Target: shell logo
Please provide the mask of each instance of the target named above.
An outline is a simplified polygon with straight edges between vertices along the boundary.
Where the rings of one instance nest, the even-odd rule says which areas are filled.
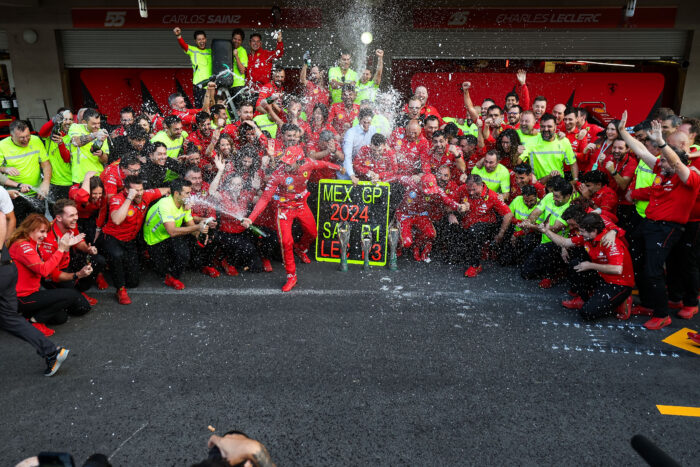
[[[133,209],[129,209],[127,213],[128,216],[131,217],[135,214],[134,210]]]
[[[656,185],[661,184],[662,180],[663,180],[661,176],[657,175],[654,180],[654,184]]]

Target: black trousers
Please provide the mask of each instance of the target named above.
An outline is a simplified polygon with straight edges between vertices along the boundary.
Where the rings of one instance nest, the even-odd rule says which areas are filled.
[[[75,286],[80,292],[85,292],[95,285],[95,281],[98,274],[102,273],[106,268],[107,263],[105,257],[99,254],[95,255],[90,255],[90,264],[94,270],[90,276],[78,280]],[[79,272],[87,263],[87,254],[77,251],[71,251],[70,256],[71,256],[69,265],[66,271],[69,272]]]
[[[498,231],[499,225],[492,223],[478,222],[463,231],[462,249],[463,247],[463,260],[466,268],[471,266],[478,267],[481,262],[481,257],[484,246],[492,240]]]
[[[192,108],[201,109],[203,105],[203,101],[206,94],[206,86],[201,86],[193,85],[194,107]]]
[[[270,259],[274,259],[278,261],[282,261],[281,250],[277,232],[274,230],[266,227],[256,226],[262,231],[266,233],[268,237],[261,237],[253,236],[255,245],[261,258]]]
[[[205,245],[204,242],[205,236],[201,235],[200,236],[199,240],[191,235],[186,236],[190,251],[190,260],[192,267],[198,270],[205,266],[212,266],[215,253],[216,253],[217,245],[213,229],[209,234],[209,240]]]
[[[97,215],[87,218],[78,218],[78,229],[80,233],[85,233],[85,240],[87,244],[96,245],[95,236],[97,227],[96,223],[97,219]]]
[[[438,221],[433,223],[436,230],[436,237],[433,243],[433,254],[441,258],[446,262],[450,264],[455,264],[459,263],[464,259],[460,252],[463,252],[462,242],[464,235],[464,230],[459,222],[452,224],[449,223],[448,216],[444,216]]]
[[[18,311],[18,305],[16,293],[17,273],[17,267],[13,264],[0,265],[0,328],[30,344],[34,348],[41,357],[45,358],[57,351],[57,346],[49,340],[39,331],[26,320]]]
[[[154,268],[161,277],[165,277],[168,273],[175,278],[179,279],[182,275],[190,260],[190,250],[187,235],[184,235],[176,237],[172,237],[156,244],[148,247]]]
[[[255,239],[247,230],[237,234],[217,231],[217,239],[223,253],[228,263],[239,269],[243,269],[247,268],[252,272],[261,272],[263,269],[260,255],[255,243]]]
[[[525,279],[540,279],[560,271],[566,266],[561,256],[561,248],[552,242],[542,243],[535,247],[525,261],[521,270],[521,276]]]
[[[133,288],[138,286],[140,270],[138,243],[137,238],[127,242],[121,241],[109,235],[102,234],[102,247],[105,253],[112,275],[114,285],[118,290],[122,287]]]
[[[30,295],[17,298],[19,311],[27,319],[34,318],[35,321],[47,324],[62,324],[66,322],[69,314],[75,316],[83,315],[90,310],[90,306],[82,295],[69,283],[69,287],[62,286],[54,289],[46,290],[40,290]]]
[[[668,282],[668,292],[670,301],[682,301],[684,306],[698,306],[698,292],[700,288],[700,268],[698,254],[700,231],[700,222],[690,222],[685,225],[685,230],[678,242],[673,248],[666,263]]]
[[[671,252],[682,236],[684,229],[682,225],[676,223],[655,221],[645,218],[641,225],[641,231],[644,241],[644,248],[641,260],[641,267],[637,272],[636,282],[639,290],[641,304],[654,310],[654,317],[663,317],[668,316],[668,297],[666,287],[665,263]]]
[[[513,234],[514,230],[509,230],[502,243],[498,261],[501,266],[522,265],[532,252],[541,242],[541,233],[532,231],[522,236],[517,237],[514,243],[510,241]]]
[[[586,301],[580,311],[580,315],[582,319],[588,321],[598,319],[612,314],[616,308],[626,300],[631,295],[632,287],[609,283],[604,280],[597,272],[588,270],[578,274],[578,279],[572,285],[573,291],[580,295]]]

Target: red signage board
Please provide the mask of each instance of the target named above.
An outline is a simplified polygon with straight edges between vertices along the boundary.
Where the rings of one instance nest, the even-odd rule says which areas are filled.
[[[241,28],[319,28],[322,24],[321,9],[282,8],[280,12],[278,21],[273,21],[272,8],[148,8],[148,18],[142,18],[137,8],[73,8],[72,13],[73,27],[96,29],[106,28],[123,29],[146,28],[173,28],[177,26],[184,28],[222,29]]]
[[[465,8],[457,9],[425,8],[413,9],[413,28],[418,29],[485,29],[489,28],[518,29],[532,29],[618,28],[626,27],[637,28],[672,28],[675,24],[677,7],[638,7],[631,18],[626,17],[622,7],[592,7],[590,8]]]

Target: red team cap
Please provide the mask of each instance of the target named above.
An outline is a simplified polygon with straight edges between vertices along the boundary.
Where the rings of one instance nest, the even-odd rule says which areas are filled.
[[[297,162],[301,161],[304,157],[304,153],[302,149],[298,146],[294,146],[287,149],[284,154],[281,158],[281,162],[282,162],[288,165],[292,165]]]
[[[428,195],[437,194],[439,190],[436,178],[433,174],[426,174],[421,179],[423,191]]]

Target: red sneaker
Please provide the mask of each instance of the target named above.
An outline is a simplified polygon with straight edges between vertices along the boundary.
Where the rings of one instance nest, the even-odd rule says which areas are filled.
[[[273,272],[273,268],[269,259],[265,258],[262,258],[262,262],[263,270],[266,272]]]
[[[670,301],[669,299],[668,304],[668,308],[673,309],[681,309],[683,308],[683,304],[682,301]]]
[[[42,323],[34,322],[29,321],[31,322],[29,323],[42,333],[45,337],[49,337],[53,335],[55,332],[54,330],[49,328]]]
[[[629,319],[631,315],[632,305],[632,296],[630,295],[624,302],[617,307],[616,312],[616,318],[620,320],[625,320]]]
[[[689,339],[696,344],[700,345],[700,333],[690,332],[687,333]]]
[[[220,276],[220,272],[216,269],[210,266],[203,266],[201,270],[202,273],[212,278],[215,278]]]
[[[481,265],[477,267],[470,266],[465,272],[465,277],[473,278],[483,271],[483,267]]]
[[[96,285],[99,290],[104,290],[108,288],[109,286],[102,273],[99,273],[96,278]]]
[[[166,276],[164,281],[165,285],[173,288],[176,290],[182,290],[186,287],[185,286],[181,281],[168,274]]]
[[[577,296],[570,299],[571,300],[566,300],[561,302],[562,306],[569,309],[577,309],[577,310],[582,308],[585,302],[584,301],[581,297]]]
[[[124,305],[128,305],[132,303],[130,298],[125,287],[120,287],[122,288],[118,289],[116,294],[118,301],[119,304]]]
[[[671,318],[668,316],[662,318],[654,317],[647,321],[644,325],[647,329],[652,330],[659,330],[671,324]]]
[[[282,288],[282,292],[289,292],[294,288],[297,283],[297,278],[296,274],[288,274],[287,277],[287,281]]]
[[[228,264],[228,263],[225,259],[221,261],[221,264],[224,269],[225,273],[229,276],[238,276],[239,274],[237,270],[234,266]]]
[[[639,305],[633,305],[631,311],[631,315],[636,315],[653,316],[653,310],[649,308]]]
[[[681,310],[677,313],[677,316],[683,319],[691,319],[694,315],[698,313],[698,306],[690,307],[692,306],[683,306]]]
[[[307,254],[308,250],[303,250],[296,248],[295,247],[295,252],[296,254],[303,263],[307,264],[311,263],[311,260]]]
[[[421,253],[421,258],[420,256],[421,261],[428,263],[432,261],[431,260],[429,256],[432,248],[432,244],[428,243],[424,248],[422,252]]]
[[[87,295],[86,293],[82,292],[81,293],[91,306],[95,306],[98,302],[98,300]]]
[[[548,278],[544,278],[539,282],[538,286],[543,289],[547,289],[551,288],[554,284],[554,282],[552,279]]]

